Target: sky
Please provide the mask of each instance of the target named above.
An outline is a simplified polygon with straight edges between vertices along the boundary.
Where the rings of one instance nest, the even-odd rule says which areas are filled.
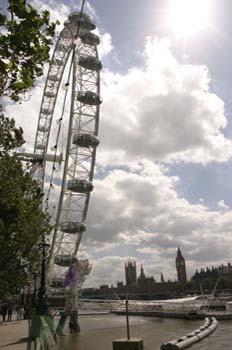
[[[161,271],[165,279],[176,280],[175,258],[178,245],[185,259],[188,279],[199,268],[231,262],[232,192],[231,174],[232,134],[232,118],[231,88],[232,74],[230,60],[232,48],[231,17],[232,4],[230,0],[207,0],[207,23],[198,28],[194,23],[191,33],[183,26],[180,33],[170,19],[171,4],[175,5],[174,19],[179,17],[177,0],[117,0],[86,1],[85,10],[95,21],[101,40],[99,51],[103,66],[101,74],[101,95],[103,99],[100,118],[100,145],[97,150],[94,184],[94,190],[91,197],[87,221],[87,230],[83,238],[79,254],[89,258],[93,270],[85,283],[85,287],[96,287],[102,284],[113,284],[124,279],[124,264],[128,259],[136,260],[138,270],[143,263],[145,274],[152,275],[160,282]],[[3,101],[6,114],[15,118],[18,125],[23,126],[26,142],[25,149],[30,151],[33,147],[46,72],[45,76],[39,80],[36,88],[31,91],[30,99],[18,105]],[[50,10],[52,20],[59,19],[61,23],[57,30],[62,30],[62,24],[70,12],[80,9],[80,2],[71,0],[59,1],[32,0],[35,7]],[[196,7],[199,18],[204,4],[203,0]],[[189,0],[189,7],[194,1]]]

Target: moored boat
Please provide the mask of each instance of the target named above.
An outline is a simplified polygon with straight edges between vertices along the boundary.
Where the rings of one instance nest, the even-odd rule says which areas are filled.
[[[132,315],[156,317],[182,318],[191,319],[202,319],[208,316],[212,316],[219,320],[220,319],[232,319],[232,296],[226,298],[214,297],[205,295],[196,296],[183,298],[165,300],[147,301],[138,301],[130,300],[128,304],[128,313]],[[121,315],[126,313],[125,305],[121,304],[120,307],[113,311],[117,314]]]

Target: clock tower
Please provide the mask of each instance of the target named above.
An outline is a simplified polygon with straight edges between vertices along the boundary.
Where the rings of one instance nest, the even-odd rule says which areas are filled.
[[[180,248],[178,247],[177,251],[176,262],[176,266],[178,281],[179,282],[183,284],[184,283],[187,281],[186,271],[185,260],[183,256],[182,255]]]

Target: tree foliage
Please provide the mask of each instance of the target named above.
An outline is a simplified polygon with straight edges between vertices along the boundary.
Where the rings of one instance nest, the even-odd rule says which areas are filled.
[[[23,133],[21,128],[16,128],[14,121],[7,118],[2,114],[0,120],[0,145],[1,149],[0,162],[0,245],[1,249],[0,260],[0,297],[17,293],[18,290],[26,284],[28,277],[39,257],[37,245],[42,235],[48,233],[50,229],[46,215],[41,210],[42,193],[38,184],[23,167],[21,162],[16,159],[11,153],[14,147],[22,146],[23,141]]]
[[[20,98],[20,94],[24,93],[30,88],[34,86],[35,79],[42,75],[44,63],[49,61],[49,51],[52,44],[52,38],[55,33],[55,27],[58,22],[50,23],[50,16],[49,12],[45,10],[40,13],[31,5],[27,4],[26,0],[8,0],[9,6],[6,13],[2,10],[0,14],[0,28],[1,32],[0,41],[0,96],[8,96],[17,102]]]
[[[14,119],[5,118],[2,112],[0,115],[0,156],[2,156],[7,153],[14,148],[17,147],[21,146],[24,142],[23,136],[23,132],[22,128],[16,128]]]

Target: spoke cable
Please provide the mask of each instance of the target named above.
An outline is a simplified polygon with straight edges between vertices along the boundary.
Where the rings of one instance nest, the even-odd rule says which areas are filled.
[[[51,191],[53,187],[53,183],[54,173],[56,169],[56,164],[58,148],[62,124],[63,119],[65,110],[67,97],[68,93],[68,89],[70,84],[70,81],[71,73],[74,61],[76,48],[76,43],[74,43],[72,50],[72,56],[68,73],[67,81],[65,84],[66,89],[65,92],[62,109],[61,116],[58,120],[59,122],[56,138],[55,144],[53,147],[55,150],[54,157],[52,165],[52,169],[49,186],[45,202],[45,211],[48,211],[49,207],[49,202]],[[85,1],[86,0],[82,0],[82,4],[80,12],[80,15],[78,23],[77,30],[75,36],[76,40],[79,36],[80,29],[83,12]]]

